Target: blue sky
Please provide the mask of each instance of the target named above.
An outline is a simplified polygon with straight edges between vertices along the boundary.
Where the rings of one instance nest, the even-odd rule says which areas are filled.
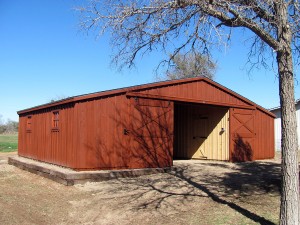
[[[125,69],[122,73],[110,67],[111,46],[109,44],[109,36],[103,36],[97,40],[93,34],[87,36],[78,29],[79,18],[73,7],[79,4],[79,0],[13,0],[0,0],[0,76],[1,80],[0,103],[0,114],[3,120],[9,119],[18,120],[16,111],[48,102],[54,98],[62,96],[66,97],[145,83],[153,82],[155,78],[154,70],[159,62],[160,53],[158,52],[144,56],[137,64],[136,68],[132,70]],[[279,105],[278,88],[278,81],[274,71],[254,70],[249,77],[248,70],[244,69],[247,58],[247,49],[244,45],[242,36],[237,32],[230,48],[222,52],[215,52],[214,56],[218,63],[218,68],[215,81],[242,95],[266,108],[271,108]],[[299,84],[295,83],[296,98],[300,98],[300,91]]]

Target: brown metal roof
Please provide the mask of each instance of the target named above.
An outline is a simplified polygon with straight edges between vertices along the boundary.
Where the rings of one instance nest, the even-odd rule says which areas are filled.
[[[192,78],[173,80],[158,82],[128,87],[110,90],[81,95],[76,96],[49,103],[18,111],[18,115],[31,112],[38,110],[49,108],[65,104],[78,102],[87,100],[95,98],[108,97],[112,95],[118,95],[135,92],[136,91],[140,91],[151,88],[162,87],[172,85],[202,81],[209,83],[209,84],[219,88],[225,92],[232,95],[241,100],[275,118],[275,115],[266,109],[260,106],[246,98],[233,91],[210,79],[203,77],[199,77],[195,78]],[[175,101],[177,99],[172,99]]]

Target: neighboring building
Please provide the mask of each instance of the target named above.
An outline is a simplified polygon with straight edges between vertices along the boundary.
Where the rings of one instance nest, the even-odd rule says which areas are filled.
[[[78,96],[19,111],[19,140],[18,155],[71,168],[77,170],[169,167],[173,165],[173,159],[177,158],[194,159],[205,159],[231,161],[245,161],[270,158],[274,158],[274,114],[236,93],[213,81],[206,78],[192,78],[179,80],[161,82]]]
[[[280,151],[281,149],[281,109],[280,107],[276,107],[269,110],[276,116],[275,121],[275,147],[277,151]],[[300,99],[297,99],[295,103],[296,111],[297,127],[298,145],[299,150],[300,148]]]

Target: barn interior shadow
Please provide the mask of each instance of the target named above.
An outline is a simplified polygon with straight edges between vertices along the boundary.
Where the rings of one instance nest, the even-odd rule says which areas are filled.
[[[174,159],[189,159],[193,158],[202,159],[213,159],[211,158],[221,159],[222,152],[226,151],[225,148],[226,144],[221,147],[218,145],[211,145],[212,139],[220,141],[225,139],[221,137],[225,135],[225,128],[218,128],[218,126],[224,118],[228,110],[227,108],[214,106],[210,106],[198,104],[184,103],[175,103],[174,108]],[[220,154],[216,154],[216,152],[220,152]],[[223,120],[223,126],[225,125]]]

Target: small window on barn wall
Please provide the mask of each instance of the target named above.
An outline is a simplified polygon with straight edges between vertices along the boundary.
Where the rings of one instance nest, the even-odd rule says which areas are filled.
[[[58,111],[53,111],[52,114],[52,131],[58,131],[59,129],[59,111],[57,110]]]
[[[30,133],[32,129],[32,115],[28,115],[30,116],[27,116],[26,123],[26,132]]]

